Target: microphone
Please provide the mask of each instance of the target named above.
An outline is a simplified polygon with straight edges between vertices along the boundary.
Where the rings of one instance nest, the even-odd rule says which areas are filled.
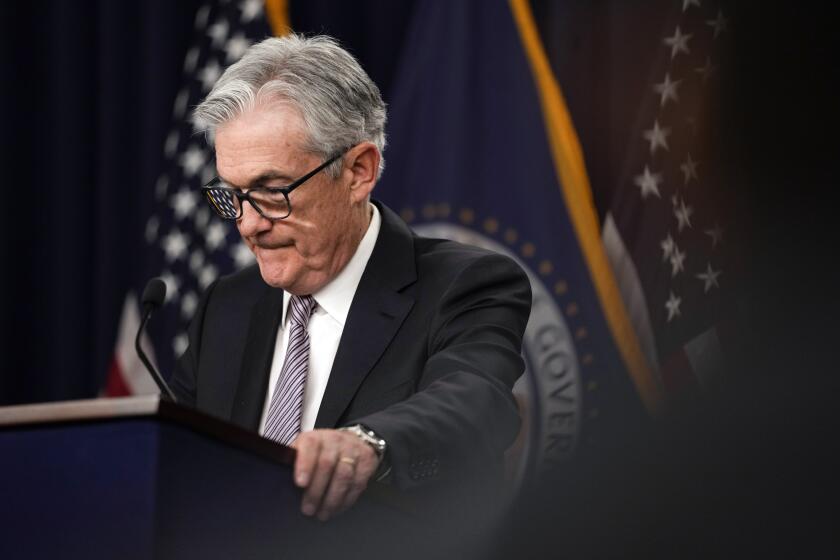
[[[173,402],[177,402],[175,395],[158,371],[156,370],[148,359],[140,344],[141,336],[145,326],[153,311],[158,308],[163,304],[166,293],[166,284],[159,278],[152,278],[146,285],[143,292],[141,301],[142,305],[142,319],[136,335],[135,344],[135,348],[141,361],[149,372],[161,391],[161,394]]]

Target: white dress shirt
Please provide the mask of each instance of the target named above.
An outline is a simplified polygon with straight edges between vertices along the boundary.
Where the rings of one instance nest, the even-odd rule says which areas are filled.
[[[308,331],[310,338],[310,353],[301,422],[301,431],[313,429],[319,408],[323,397],[343,330],[355,292],[375,245],[381,225],[380,212],[371,203],[372,215],[369,227],[352,258],[336,278],[312,295],[317,305],[308,323]],[[271,398],[284,363],[290,329],[286,328],[288,306],[291,294],[284,292],[281,322],[276,341],[266,397],[258,433],[263,434]]]

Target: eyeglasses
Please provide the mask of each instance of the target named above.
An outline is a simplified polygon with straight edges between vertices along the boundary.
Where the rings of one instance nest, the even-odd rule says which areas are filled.
[[[243,216],[244,201],[248,201],[260,215],[272,221],[285,219],[291,214],[292,208],[289,198],[289,194],[339,158],[347,151],[343,150],[327,160],[304,176],[284,187],[259,187],[251,188],[247,192],[231,186],[218,177],[214,178],[202,188],[202,192],[209,202],[211,206],[221,218],[228,220],[237,220]]]

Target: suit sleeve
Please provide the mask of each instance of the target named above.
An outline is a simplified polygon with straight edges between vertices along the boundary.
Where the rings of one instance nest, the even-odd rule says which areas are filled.
[[[428,342],[428,358],[419,381],[417,393],[408,399],[358,420],[385,438],[389,445],[388,458],[392,471],[392,480],[399,488],[410,488],[428,480],[462,476],[471,470],[491,463],[498,464],[505,450],[516,436],[520,421],[517,406],[512,394],[513,384],[525,369],[520,347],[531,307],[530,283],[521,268],[509,258],[494,254],[489,254],[472,261],[459,272],[446,290],[431,321]]]

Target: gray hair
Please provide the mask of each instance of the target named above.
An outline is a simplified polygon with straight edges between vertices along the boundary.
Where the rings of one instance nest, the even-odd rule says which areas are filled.
[[[292,34],[282,37],[273,37],[251,46],[239,61],[227,68],[203,102],[197,106],[193,114],[193,123],[197,131],[205,133],[211,142],[218,127],[264,102],[279,101],[288,102],[299,111],[308,131],[308,140],[303,149],[326,158],[363,141],[372,142],[382,155],[386,142],[385,135],[386,111],[379,90],[352,55],[342,48],[336,40],[327,36],[305,37],[301,35]],[[341,169],[340,160],[327,167],[328,174],[337,179]],[[384,158],[380,157],[378,177],[384,169]]]

